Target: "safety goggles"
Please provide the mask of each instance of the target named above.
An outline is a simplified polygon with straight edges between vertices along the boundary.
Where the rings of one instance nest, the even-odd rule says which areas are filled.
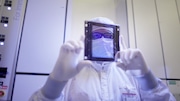
[[[107,33],[97,32],[92,32],[92,38],[93,40],[98,39],[104,37],[104,38],[113,39],[113,34],[111,33],[105,32]]]

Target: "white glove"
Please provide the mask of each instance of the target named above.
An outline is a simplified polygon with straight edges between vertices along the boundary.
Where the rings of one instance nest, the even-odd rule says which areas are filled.
[[[51,74],[49,75],[53,78],[60,81],[67,81],[71,78],[75,76],[85,65],[87,65],[91,64],[91,62],[87,60],[88,61],[80,61],[79,63],[79,59],[80,53],[84,47],[84,43],[83,41],[85,40],[81,40],[77,41],[69,41],[62,45],[60,51],[59,56],[56,63],[54,68]]]
[[[149,72],[149,68],[148,68],[141,52],[139,49],[128,49],[125,44],[124,40],[122,36],[120,36],[120,49],[121,49],[120,51],[116,53],[117,66],[121,68],[127,72],[127,73],[137,77],[140,77],[144,75]]]

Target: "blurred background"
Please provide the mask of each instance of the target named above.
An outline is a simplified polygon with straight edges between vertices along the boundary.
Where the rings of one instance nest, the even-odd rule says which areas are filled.
[[[65,42],[69,40],[79,40],[81,35],[84,35],[84,21],[98,16],[106,17],[112,20],[120,26],[120,34],[124,36],[126,44],[130,48],[139,48],[143,53],[148,65],[152,71],[158,78],[162,79],[165,84],[167,84],[171,91],[178,101],[180,101],[180,49],[180,0],[0,0],[0,77],[0,101],[27,101],[31,94],[42,87],[45,82],[55,63],[59,52],[60,46]]]

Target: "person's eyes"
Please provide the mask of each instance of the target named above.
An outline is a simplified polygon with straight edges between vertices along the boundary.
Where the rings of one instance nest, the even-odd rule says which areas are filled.
[[[92,35],[92,39],[98,39],[102,37],[102,34],[100,33],[94,32]]]
[[[106,38],[113,39],[113,37],[112,33],[105,33],[104,36]]]

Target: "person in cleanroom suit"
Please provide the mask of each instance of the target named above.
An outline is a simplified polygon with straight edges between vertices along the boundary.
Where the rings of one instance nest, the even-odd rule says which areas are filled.
[[[154,76],[150,69],[147,65],[144,59],[142,52],[138,49],[133,49],[127,48],[125,44],[122,36],[120,36],[120,51],[116,53],[115,59],[120,61],[109,62],[101,61],[80,60],[79,57],[84,47],[84,40],[74,41],[68,41],[62,45],[60,51],[57,61],[44,86],[35,92],[28,101],[177,101],[171,93],[166,85],[162,83],[162,81]],[[102,35],[106,32],[112,32],[105,28],[99,29],[101,28],[95,28],[94,32],[98,32],[99,36],[93,39],[95,45],[99,46],[104,45],[103,42],[108,44],[112,44],[108,38],[112,38],[109,36]],[[109,24],[115,24],[110,20],[103,17],[99,17],[89,20],[95,22]],[[101,38],[105,38],[99,42],[101,42],[101,44],[95,40],[100,40]],[[92,51],[101,51],[100,49]],[[107,54],[102,52],[101,52],[102,54]],[[104,31],[101,33],[102,29]]]

